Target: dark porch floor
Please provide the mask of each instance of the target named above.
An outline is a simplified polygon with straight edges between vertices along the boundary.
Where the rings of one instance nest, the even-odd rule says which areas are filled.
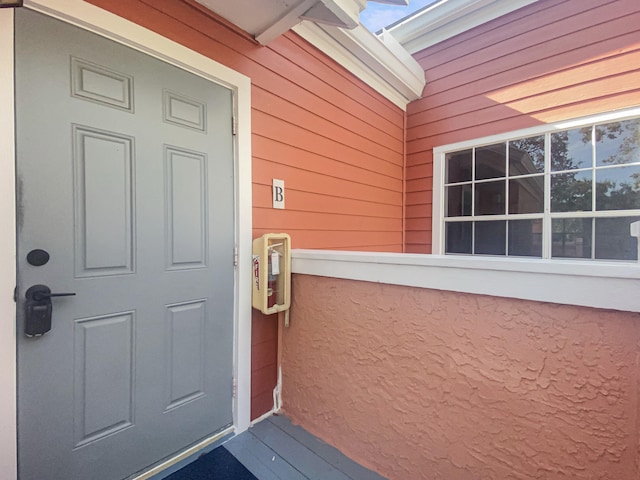
[[[245,432],[225,443],[225,447],[249,470],[260,480],[386,480],[382,476],[363,467],[345,456],[341,452],[312,435],[302,428],[294,425],[284,416],[272,416],[255,425]]]

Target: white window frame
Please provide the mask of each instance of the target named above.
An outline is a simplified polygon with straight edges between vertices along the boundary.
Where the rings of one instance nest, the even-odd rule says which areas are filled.
[[[433,202],[432,225],[432,252],[436,255],[445,255],[445,209],[446,205],[445,192],[446,165],[445,158],[447,153],[529,137],[593,125],[625,120],[640,116],[640,106],[626,109],[583,117],[576,119],[537,126],[528,128],[436,147],[433,151]],[[549,233],[551,216],[561,218],[586,216],[590,218],[616,216],[616,211],[610,212],[566,212],[551,215],[548,211],[550,196],[550,182],[545,180],[545,213],[530,215],[519,215],[525,217],[529,216],[543,219],[542,259],[547,260],[551,258],[551,246]],[[506,220],[508,215],[492,215],[492,220]],[[526,257],[532,261],[541,261],[540,257]],[[545,168],[545,179],[549,176],[548,168]],[[588,259],[575,259],[580,262],[591,261]],[[461,254],[446,254],[450,255],[469,255]],[[497,258],[514,258],[505,256]],[[604,260],[592,261],[600,263]],[[469,217],[470,221],[476,217]],[[477,257],[482,255],[473,255]]]

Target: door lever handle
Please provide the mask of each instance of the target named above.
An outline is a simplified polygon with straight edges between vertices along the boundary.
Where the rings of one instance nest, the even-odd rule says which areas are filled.
[[[48,293],[40,291],[35,291],[37,292],[33,292],[32,296],[33,300],[38,301],[40,301],[54,297],[75,296],[77,294],[75,292],[71,293]]]
[[[52,293],[49,287],[45,285],[34,285],[29,288],[26,292],[25,296],[27,300],[33,300],[39,302],[49,299],[52,297],[75,296],[76,294],[75,292],[71,293]]]

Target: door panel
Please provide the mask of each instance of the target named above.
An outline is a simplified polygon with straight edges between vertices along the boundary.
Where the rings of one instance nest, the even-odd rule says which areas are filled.
[[[199,153],[185,151],[175,147],[165,147],[165,174],[167,189],[165,202],[167,207],[165,224],[167,228],[166,234],[169,254],[168,267],[172,269],[180,269],[198,267],[206,266],[206,246],[208,239],[205,227],[207,215],[206,199],[208,195],[205,169],[206,163],[206,157]]]
[[[109,132],[73,125],[72,130],[73,154],[75,183],[74,187],[76,232],[76,276],[91,277],[102,275],[133,273],[134,232],[133,227],[133,167],[132,163],[134,143],[133,138]]]
[[[166,383],[168,392],[165,410],[171,409],[204,395],[203,379],[206,372],[206,367],[204,363],[204,347],[203,342],[205,331],[206,305],[204,301],[198,301],[167,306],[166,313],[168,346],[167,357],[168,366]]]
[[[123,479],[232,424],[234,191],[232,133],[232,94],[228,89],[119,44],[26,9],[16,11],[16,87],[18,202],[18,272],[19,466],[21,479]],[[75,292],[77,296],[53,298],[52,331],[41,337],[25,338],[25,290],[33,284],[47,284],[53,292]],[[28,264],[27,253],[38,248],[48,251],[51,259],[42,267]]]
[[[134,408],[133,381],[135,371],[133,341],[134,312],[125,312],[118,314],[87,319],[80,319],[75,322],[74,335],[74,394],[73,405],[79,407],[74,409],[74,446],[78,447],[115,433],[133,425]]]

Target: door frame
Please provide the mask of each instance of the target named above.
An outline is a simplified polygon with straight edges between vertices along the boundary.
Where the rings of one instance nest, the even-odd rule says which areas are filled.
[[[234,361],[235,394],[233,409],[234,431],[239,434],[250,426],[251,353],[251,278],[252,222],[251,117],[251,82],[250,78],[175,42],[104,10],[79,0],[25,0],[26,7],[85,29],[145,53],[231,89],[234,93],[234,111],[237,126],[234,138],[235,168],[235,230],[238,264],[235,274],[234,323]],[[17,480],[17,402],[16,309],[11,293],[16,284],[15,146],[14,37],[13,9],[0,9],[0,126],[0,446],[0,471],[7,480]]]

